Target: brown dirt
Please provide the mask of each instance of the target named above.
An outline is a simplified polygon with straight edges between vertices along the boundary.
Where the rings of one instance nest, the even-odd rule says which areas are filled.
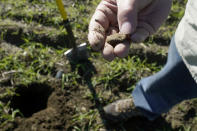
[[[67,87],[68,89],[63,90],[59,87],[61,87],[61,83],[59,80],[51,79],[47,82],[49,84],[33,83],[31,84],[26,86],[22,85],[17,85],[17,88],[18,87],[16,91],[20,96],[14,96],[11,101],[11,104],[12,108],[16,109],[20,109],[24,116],[23,117],[19,116],[16,118],[14,122],[11,122],[7,124],[7,125],[3,127],[3,130],[13,130],[17,131],[32,130],[40,130],[38,131],[49,130],[56,131],[63,130],[67,130],[72,126],[71,119],[75,113],[76,108],[77,110],[77,105],[81,107],[88,108],[92,105],[86,101],[84,103],[84,99],[78,99],[79,94],[80,96],[80,91],[70,87]]]
[[[129,37],[131,35],[127,34],[123,34],[115,33],[115,34],[108,36],[107,35],[106,42],[112,45],[113,46],[117,45],[118,43],[122,43],[126,41],[129,41],[130,40]]]

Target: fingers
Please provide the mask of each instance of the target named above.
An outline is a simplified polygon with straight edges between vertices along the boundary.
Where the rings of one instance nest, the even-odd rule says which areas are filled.
[[[123,43],[120,43],[114,47],[111,45],[107,43],[105,43],[105,46],[102,52],[103,57],[107,60],[110,61],[111,61],[116,57],[122,58],[127,56],[129,52],[129,48],[130,44],[128,40],[127,42]],[[111,27],[109,30],[108,35],[111,35],[119,32],[117,28],[115,27]]]
[[[123,58],[127,56],[129,53],[130,44],[128,41],[124,43],[121,43],[115,46],[114,51],[115,56],[120,57],[118,58]]]
[[[90,22],[89,30],[88,39],[91,46],[93,50],[99,51],[103,46],[105,41],[105,31],[103,27],[97,22]]]
[[[116,6],[115,2],[108,2],[108,0],[103,0],[98,6],[90,22],[89,26],[89,30],[88,39],[90,44],[93,49],[97,51],[102,49],[104,45],[106,36],[106,33],[105,33],[108,29],[109,28],[109,24],[111,25],[115,25],[117,23],[116,14],[114,11]]]
[[[107,43],[106,42],[102,52],[103,58],[109,61],[112,61],[115,57],[113,45],[112,47],[111,45]]]
[[[136,31],[132,34],[131,39],[133,42],[137,42],[138,43],[143,41],[149,36],[155,33],[164,21],[166,18],[169,12],[171,4],[171,2],[169,1],[164,0],[154,1],[147,0],[148,4],[146,4],[145,9],[142,5],[141,9],[143,9],[139,12],[138,17],[138,23]]]
[[[135,32],[131,37],[132,42],[139,43],[143,41],[149,36],[149,32],[143,28],[137,28]]]
[[[127,43],[121,43],[117,45],[114,47],[111,45],[107,43],[106,42],[102,52],[103,58],[104,58],[109,61],[111,61],[116,57],[123,58],[127,56],[129,52],[129,48],[130,46],[129,42],[125,42]]]
[[[129,34],[133,33],[136,27],[137,23],[137,1],[139,0],[124,0],[124,2],[121,0],[117,0],[118,12],[118,21],[120,32],[125,34]]]
[[[118,27],[114,26],[113,27],[109,27],[109,28],[106,33],[106,37],[107,36],[120,32],[119,31]]]
[[[153,26],[146,22],[142,21],[138,21],[138,25],[135,32],[132,34],[131,38],[132,42],[138,43],[143,41],[149,36],[155,32],[155,30]]]
[[[148,24],[153,27],[154,31],[155,32],[161,25],[165,20],[167,17],[169,13],[172,2],[171,0],[153,0],[148,6],[139,12],[139,21],[146,21],[147,23]]]
[[[130,39],[134,42],[140,42],[144,40],[150,35],[154,33],[161,24],[164,19],[167,15],[168,11],[167,12],[160,7],[162,6],[157,6],[158,4],[162,4],[157,1],[147,0],[102,0],[102,1],[97,8],[90,22],[89,29],[88,39],[90,43],[90,44],[94,50],[99,50],[103,49],[102,52],[104,58],[110,61],[112,61],[116,56],[122,58],[128,55],[129,51],[129,42],[120,43],[114,47],[107,43],[105,43],[106,35],[112,34],[115,32],[119,32],[123,34],[132,34]],[[115,29],[113,30],[109,28],[112,26],[118,25],[119,29],[119,30]],[[166,1],[164,0],[160,0],[163,4],[161,5],[165,5]],[[157,11],[162,11],[163,13],[159,12]]]
[[[103,58],[109,61],[112,61],[115,57],[114,51],[114,47],[111,45],[107,43],[105,43],[105,45],[102,51],[102,54]],[[109,27],[109,28],[106,35],[108,35],[106,36],[114,34],[120,31],[118,29],[117,27]]]
[[[115,57],[116,56],[122,58],[128,55],[129,49],[129,42],[119,44],[114,47],[107,43],[105,43],[106,36],[106,32],[107,30],[109,34],[113,34],[113,32],[110,32],[109,25],[112,26],[118,24],[120,32],[121,33],[127,34],[131,34],[135,30],[137,23],[137,8],[136,4],[137,4],[136,0],[124,0],[124,2],[121,0],[103,0],[99,5],[96,10],[96,11],[91,20],[89,28],[89,32],[88,37],[90,44],[94,50],[99,50],[103,48],[102,53],[104,58],[110,61],[114,59]],[[114,31],[114,32],[117,32],[117,30]]]
[[[124,0],[124,2],[121,0],[117,0],[118,12],[117,16],[118,18],[118,22],[120,33],[127,34],[131,34],[135,31],[137,23],[137,1],[135,0]],[[128,42],[120,43],[114,47],[113,53],[113,57],[116,56],[120,58],[126,57],[128,55],[129,51],[130,43],[127,41]]]

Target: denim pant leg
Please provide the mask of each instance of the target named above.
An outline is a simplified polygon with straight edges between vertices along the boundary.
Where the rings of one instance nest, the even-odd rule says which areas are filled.
[[[166,64],[163,69],[159,72],[151,76],[142,79],[136,86],[136,87],[132,93],[133,98],[134,100],[135,106],[142,110],[144,114],[149,120],[153,120],[157,117],[162,113],[168,112],[170,108],[176,104],[184,100],[193,98],[197,97],[197,85],[187,68],[183,62],[181,57],[178,53],[174,42],[174,38],[172,38],[168,54],[168,59]]]

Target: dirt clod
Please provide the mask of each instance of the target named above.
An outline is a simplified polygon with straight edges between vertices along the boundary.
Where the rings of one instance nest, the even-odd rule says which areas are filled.
[[[121,34],[117,33],[109,36],[107,36],[106,41],[108,43],[112,45],[112,46],[116,46],[118,43],[122,43],[126,41],[130,41],[130,34]]]

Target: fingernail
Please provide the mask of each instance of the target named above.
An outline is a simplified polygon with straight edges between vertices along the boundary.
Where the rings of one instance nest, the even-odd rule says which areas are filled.
[[[103,49],[102,54],[105,59],[109,61],[112,61],[113,60],[115,56],[114,57],[113,47],[111,45],[107,44],[105,44],[105,48]]]
[[[124,22],[121,27],[120,32],[124,34],[131,34],[132,30],[132,27],[130,23],[128,22]]]

